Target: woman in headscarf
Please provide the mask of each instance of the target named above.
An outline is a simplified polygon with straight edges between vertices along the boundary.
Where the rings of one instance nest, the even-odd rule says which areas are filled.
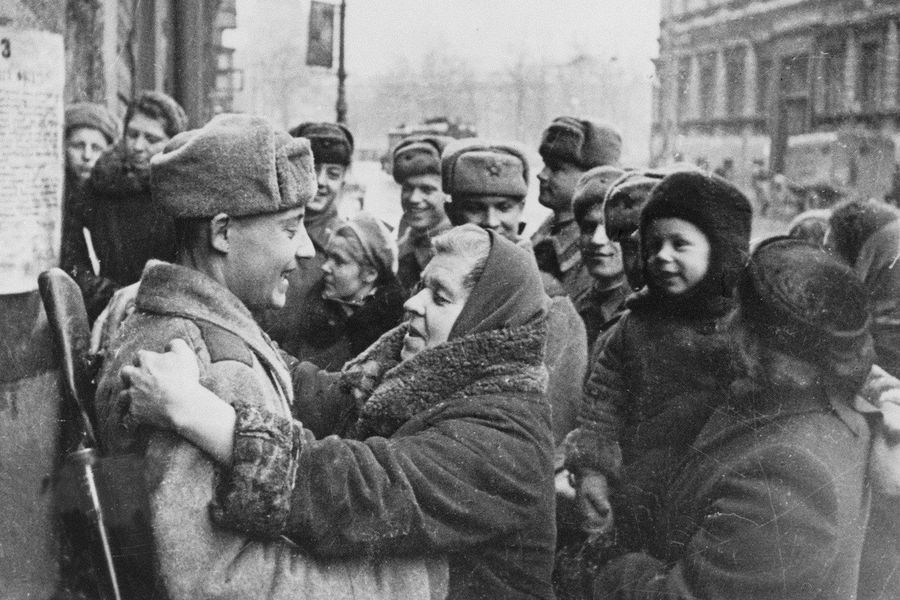
[[[318,557],[397,554],[417,556],[446,555],[449,565],[449,598],[553,598],[550,581],[555,541],[552,439],[543,354],[547,300],[532,257],[494,232],[465,224],[433,239],[436,253],[423,272],[423,286],[405,305],[410,320],[389,332],[337,374],[327,375],[297,367],[295,381],[302,393],[318,388],[314,404],[331,407],[315,417],[321,434],[333,434],[318,440],[303,426],[240,404],[230,407],[199,383],[191,351],[176,341],[168,354],[142,353],[140,366],[122,368],[122,378],[132,386],[124,392],[135,420],[178,431],[225,465],[212,511],[217,522],[259,536],[285,535]]]
[[[407,295],[396,278],[397,246],[386,226],[373,216],[362,212],[335,228],[324,250],[324,261],[320,268],[324,276],[313,289],[323,301],[310,303],[298,320],[297,358],[312,363],[325,370],[337,370],[346,362],[370,346],[379,336],[398,325],[403,318],[403,305]]]

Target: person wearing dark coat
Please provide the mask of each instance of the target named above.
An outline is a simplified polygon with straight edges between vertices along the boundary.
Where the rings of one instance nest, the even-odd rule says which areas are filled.
[[[539,151],[545,166],[537,176],[540,183],[539,202],[554,212],[538,229],[531,238],[539,268],[559,281],[571,299],[576,302],[591,288],[593,280],[583,267],[578,245],[579,233],[572,211],[572,198],[577,180],[589,169],[603,165],[617,166],[620,160],[622,140],[620,132],[611,124],[565,116],[556,118],[542,134]]]
[[[393,152],[392,173],[394,179],[401,187],[401,204],[403,212],[399,241],[398,281],[410,295],[419,283],[422,270],[433,254],[430,239],[452,227],[445,210],[448,194],[441,188],[441,154],[451,138],[444,136],[415,134],[402,139]]]
[[[119,137],[120,124],[118,119],[103,105],[91,103],[75,103],[66,107],[64,141],[66,159],[65,180],[63,199],[63,218],[61,240],[60,267],[69,273],[78,257],[88,256],[86,241],[83,233],[84,191],[93,169],[98,159]]]
[[[304,339],[303,323],[310,313],[322,313],[324,300],[321,295],[324,275],[321,268],[325,261],[325,250],[332,234],[343,221],[338,214],[338,198],[348,174],[354,150],[354,138],[347,128],[337,123],[319,122],[304,122],[288,131],[293,137],[302,137],[308,140],[312,148],[315,164],[317,183],[317,194],[306,207],[305,226],[317,252],[315,257],[301,261],[300,267],[288,275],[289,284],[287,301],[283,309],[265,311],[257,316],[264,330],[288,355],[297,356],[303,352],[304,345],[308,340]]]
[[[873,312],[872,334],[874,338],[878,365],[894,376],[900,376],[900,211],[884,202],[875,200],[861,201],[852,199],[835,207],[829,220],[829,229],[826,235],[826,247],[842,260],[852,267],[867,289]]]
[[[95,275],[86,245],[80,246],[78,255],[72,258],[68,271],[81,288],[90,320],[94,320],[106,306],[115,291],[124,286],[137,282],[147,261],[152,258],[172,261],[175,250],[174,220],[151,198],[149,183],[150,158],[162,151],[169,138],[186,129],[188,122],[184,111],[176,101],[162,92],[145,91],[129,104],[124,121],[124,133],[121,143],[112,147],[98,159],[86,186],[81,221],[88,230],[99,264],[99,272]]]
[[[604,202],[608,191],[625,172],[615,167],[603,166],[588,170],[577,182],[572,202],[573,212],[580,233],[579,246],[584,267],[594,280],[592,288],[574,304],[585,324],[589,349],[593,349],[594,343],[601,331],[605,331],[621,310],[630,291],[625,278],[620,244],[610,239],[606,231]]]
[[[639,230],[646,288],[629,298],[625,315],[614,325],[585,382],[579,427],[567,436],[566,467],[574,476],[585,517],[584,528],[593,536],[608,536],[611,520],[615,522],[616,538],[626,547],[639,550],[647,544],[641,536],[648,507],[656,506],[666,489],[665,477],[684,457],[689,447],[731,380],[728,336],[718,327],[733,309],[733,289],[748,252],[752,213],[749,201],[731,183],[701,172],[678,172],[668,175],[654,187],[641,213]]]
[[[520,236],[524,224],[521,219],[529,182],[528,163],[523,151],[515,143],[498,143],[476,138],[469,138],[449,144],[445,149],[441,162],[442,188],[451,197],[445,208],[452,225],[473,224],[492,231],[531,253],[530,241]],[[548,334],[545,361],[549,374],[547,394],[552,410],[554,440],[558,445],[575,426],[578,410],[576,403],[587,366],[587,343],[584,325],[572,302],[562,291],[555,293],[555,280],[542,273],[545,291],[551,298],[548,316]]]
[[[223,404],[198,384],[196,372],[184,369],[186,354],[142,355],[142,366],[123,368],[123,376],[132,383],[129,396],[133,418],[177,429],[232,468],[223,471],[212,512],[217,522],[264,538],[286,535],[319,557],[446,555],[449,562],[449,598],[553,598],[550,582],[555,536],[550,408],[544,396],[547,372],[543,364],[547,301],[533,257],[500,236],[466,224],[434,239],[436,254],[424,271],[424,287],[405,304],[411,320],[386,335],[343,369],[334,384],[322,387],[322,400],[337,405],[334,434],[317,440],[298,422],[236,403],[230,419],[207,418]],[[189,417],[195,407],[203,416]]]
[[[397,257],[396,243],[387,228],[376,218],[362,211],[336,228],[325,249],[322,267],[324,277],[315,289],[325,302],[310,303],[299,322],[299,351],[295,358],[312,363],[325,370],[339,370],[347,361],[361,353],[381,335],[399,324],[403,318],[403,305],[407,297],[395,276]]]
[[[667,493],[646,519],[654,523],[645,551],[608,554],[611,559],[597,570],[591,586],[594,597],[616,599],[692,598],[705,599],[845,599],[875,597],[858,588],[870,493],[866,475],[871,432],[864,416],[853,407],[865,401],[855,395],[868,375],[874,358],[865,290],[850,269],[806,242],[785,238],[764,241],[754,252],[739,284],[739,309],[731,324],[740,373],[685,454],[685,460],[667,481]]]

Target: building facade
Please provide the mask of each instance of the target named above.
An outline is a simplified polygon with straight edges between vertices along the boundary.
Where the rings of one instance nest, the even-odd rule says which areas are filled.
[[[706,162],[711,169],[730,159],[734,165],[734,180],[749,188],[754,161],[761,161],[770,171],[804,179],[803,185],[826,179],[837,187],[875,197],[888,189],[900,141],[900,40],[898,36],[899,0],[662,0],[660,48],[655,95],[651,155],[657,164],[678,160]]]

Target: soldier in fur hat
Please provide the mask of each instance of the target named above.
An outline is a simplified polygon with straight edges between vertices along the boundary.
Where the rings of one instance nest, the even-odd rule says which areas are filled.
[[[538,175],[540,186],[539,202],[553,211],[553,215],[546,220],[532,237],[539,268],[557,278],[574,301],[590,289],[593,282],[591,277],[582,267],[580,250],[578,246],[579,232],[572,211],[572,198],[577,181],[589,169],[603,165],[617,166],[620,159],[622,139],[616,128],[609,124],[565,116],[555,119],[543,133],[539,150],[545,166]]]

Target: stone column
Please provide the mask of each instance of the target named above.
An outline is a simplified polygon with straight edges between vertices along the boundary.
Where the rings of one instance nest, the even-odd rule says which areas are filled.
[[[724,50],[720,49],[715,52],[715,81],[713,105],[713,116],[718,119],[722,119],[727,117],[728,82],[725,55]]]
[[[745,117],[755,117],[757,113],[764,111],[765,107],[756,107],[757,91],[757,60],[756,47],[751,43],[746,46],[744,57],[744,101],[743,112]]]
[[[898,36],[898,26],[896,20],[889,20],[885,45],[885,73],[882,99],[885,107],[890,108],[896,108],[898,105],[898,86],[900,86],[900,73],[897,72],[900,67],[900,36]]]
[[[856,99],[857,95],[856,91],[858,75],[858,64],[859,60],[858,41],[854,29],[848,29],[847,32],[845,62],[844,77],[844,89],[845,107],[851,111],[856,112],[858,109]]]
[[[700,111],[700,64],[699,55],[693,54],[690,59],[690,78],[688,88],[688,105],[689,109],[686,113],[688,120],[696,120],[701,118]]]

